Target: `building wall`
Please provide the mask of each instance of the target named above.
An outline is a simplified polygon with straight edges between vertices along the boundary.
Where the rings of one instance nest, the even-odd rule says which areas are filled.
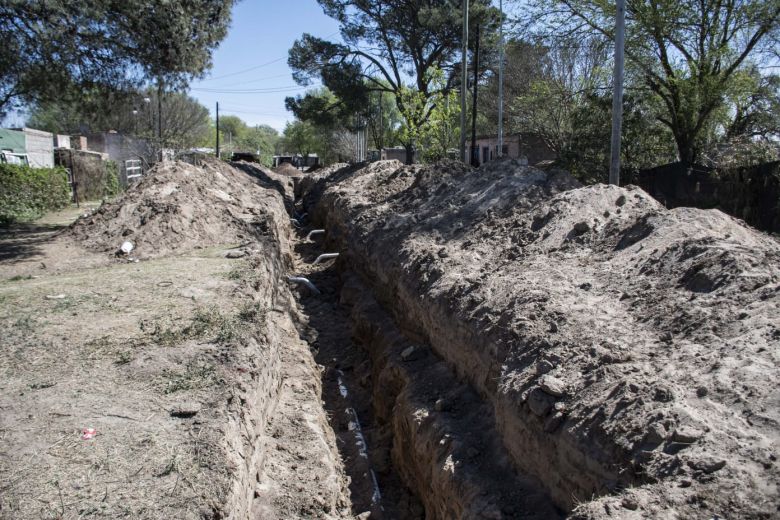
[[[60,134],[54,136],[54,148],[71,148],[70,135],[58,135]]]
[[[21,154],[26,153],[25,140],[25,136],[23,132],[9,129],[0,129],[0,150],[10,151],[13,153],[17,153]]]
[[[515,159],[525,158],[531,165],[536,164],[541,161],[556,159],[556,154],[540,138],[530,135],[519,134],[509,135],[504,137],[504,146],[506,150],[505,156]],[[497,158],[498,137],[495,136],[477,138],[476,143],[479,153],[479,165]],[[471,157],[470,141],[467,141],[467,155]]]
[[[39,130],[27,128],[19,129],[24,133],[25,139],[25,146],[30,166],[38,168],[49,168],[54,167],[53,140],[53,134]]]

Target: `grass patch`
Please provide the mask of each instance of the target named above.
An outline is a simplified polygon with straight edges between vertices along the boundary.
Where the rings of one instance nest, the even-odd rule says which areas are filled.
[[[196,309],[190,322],[184,326],[178,325],[169,318],[164,318],[151,321],[143,320],[139,323],[141,330],[149,335],[152,342],[165,347],[171,347],[189,340],[204,339],[218,343],[226,343],[236,340],[244,339],[253,331],[247,324],[258,322],[265,312],[258,304],[252,302],[241,306],[235,315],[225,315],[215,306]]]
[[[182,391],[187,391],[205,388],[217,382],[216,369],[213,365],[203,362],[194,361],[189,363],[183,373],[168,369],[162,370],[162,375],[166,380],[163,387],[163,393],[170,394]]]
[[[7,279],[8,282],[14,282],[26,280],[29,280],[33,278],[32,275],[17,275]]]

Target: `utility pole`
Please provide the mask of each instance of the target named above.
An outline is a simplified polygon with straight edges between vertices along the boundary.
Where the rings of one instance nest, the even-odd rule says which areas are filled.
[[[158,142],[160,149],[160,161],[164,161],[164,148],[162,140],[162,99],[163,87],[162,80],[158,78],[157,106],[157,136]]]
[[[476,145],[476,123],[478,104],[478,84],[479,62],[480,29],[478,25],[475,37],[474,74],[473,97],[472,129],[471,142],[471,165],[475,167],[479,167],[479,151]]]
[[[219,158],[220,156],[220,146],[219,125],[219,104],[220,103],[216,102],[216,157]]]
[[[469,6],[469,0],[463,0],[462,6],[463,16],[462,43],[461,78],[461,91],[460,136],[460,151],[461,159],[466,163],[470,162],[466,156],[466,107],[467,103],[466,99],[467,87],[467,64],[468,42]]]
[[[379,141],[378,145],[380,158],[384,147],[384,134],[383,111],[383,91],[379,91]]]
[[[609,183],[615,185],[619,185],[622,114],[624,68],[625,24],[625,0],[616,0],[615,58],[613,85],[611,152]]]
[[[503,157],[503,127],[504,83],[503,79],[504,73],[504,61],[505,43],[503,29],[504,21],[503,0],[499,0],[501,20],[499,30],[500,37],[499,58],[499,86],[498,125],[498,144],[497,157]]]

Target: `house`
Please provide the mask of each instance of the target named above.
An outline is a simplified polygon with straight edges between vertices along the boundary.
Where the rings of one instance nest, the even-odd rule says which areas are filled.
[[[406,161],[406,149],[400,145],[399,147],[385,148],[381,149],[381,160],[397,160],[403,163],[407,162]],[[412,163],[416,163],[417,154],[416,149],[413,153],[413,158]]]
[[[18,154],[26,154],[30,167],[41,168],[49,168],[54,167],[54,145],[53,134],[44,131],[23,127],[25,128],[7,129],[3,129],[2,137],[0,137],[0,149],[11,151]]]
[[[525,158],[529,164],[533,165],[542,161],[553,160],[557,158],[557,154],[538,136],[527,133],[518,133],[504,136],[503,145],[503,156],[515,159]],[[483,164],[498,157],[498,136],[481,136],[476,139],[476,151],[478,164]],[[471,157],[472,150],[468,139],[466,149],[467,156]]]
[[[88,145],[89,151],[96,152],[103,154],[110,160],[116,163],[120,169],[120,178],[126,178],[128,167],[135,172],[139,165],[144,172],[152,163],[156,162],[158,153],[150,143],[143,139],[128,136],[112,131],[100,133],[91,134],[86,137],[85,143],[79,143],[79,146]],[[173,157],[173,150],[163,149],[162,154],[164,158]]]

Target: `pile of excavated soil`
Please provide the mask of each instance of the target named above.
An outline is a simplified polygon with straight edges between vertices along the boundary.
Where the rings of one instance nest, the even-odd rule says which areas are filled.
[[[275,173],[282,175],[293,176],[299,176],[303,174],[303,172],[294,166],[288,163],[281,163],[278,167],[274,169]]]
[[[155,257],[207,247],[218,244],[243,243],[255,236],[266,232],[264,219],[259,217],[267,211],[269,199],[278,196],[275,191],[264,189],[263,183],[220,161],[207,158],[200,167],[179,161],[159,164],[117,200],[103,205],[93,214],[79,220],[72,226],[70,233],[89,249],[110,253],[118,252],[124,241],[132,242],[134,249],[129,255],[138,258]]]
[[[490,163],[477,171],[457,163],[405,167],[393,160],[331,172],[308,189],[307,203],[317,203],[315,220],[328,230],[329,250],[340,248],[339,266],[356,271],[399,325],[436,353],[429,363],[442,359],[492,407],[503,447],[517,469],[540,480],[558,506],[580,518],[770,518],[779,513],[780,370],[780,244],[717,210],[666,209],[639,188],[599,185],[583,187],[562,171],[545,172],[510,161]],[[420,412],[436,417],[432,406]],[[474,424],[475,429],[491,428],[491,424]]]

